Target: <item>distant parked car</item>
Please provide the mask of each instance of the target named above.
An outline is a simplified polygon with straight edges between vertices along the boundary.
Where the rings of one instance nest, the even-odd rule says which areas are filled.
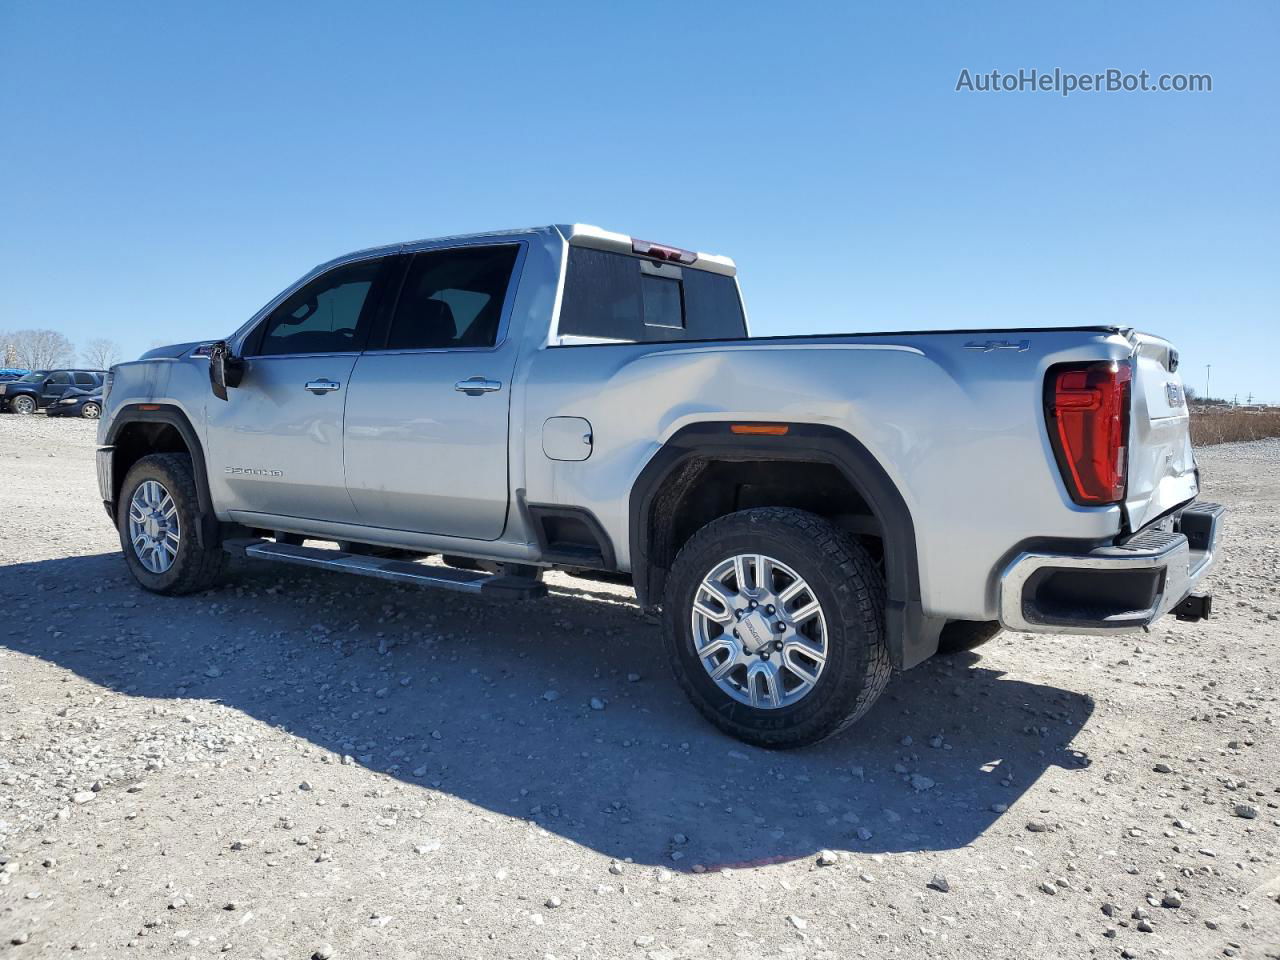
[[[79,388],[101,392],[105,377],[105,371],[80,369],[63,369],[48,371],[36,371],[10,382],[0,384],[0,409],[19,414],[30,414],[46,407],[62,398],[67,391]]]
[[[101,414],[103,397],[101,387],[84,389],[78,388],[69,390],[58,400],[48,405],[45,409],[46,416],[73,416],[96,420]]]

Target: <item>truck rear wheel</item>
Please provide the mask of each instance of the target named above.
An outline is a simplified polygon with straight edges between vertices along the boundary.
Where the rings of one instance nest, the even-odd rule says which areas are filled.
[[[756,508],[724,516],[699,530],[681,549],[667,580],[663,616],[665,641],[677,679],[695,706],[716,726],[743,741],[770,749],[810,745],[839,732],[864,715],[881,693],[892,671],[884,637],[884,579],[867,551],[845,533],[814,514],[787,508]]]
[[[117,526],[123,552],[131,573],[142,587],[153,592],[168,595],[181,595],[209,589],[225,569],[226,555],[219,544],[200,544],[197,532],[202,517],[191,458],[183,454],[161,453],[144,456],[134,464],[126,476],[117,506]]]

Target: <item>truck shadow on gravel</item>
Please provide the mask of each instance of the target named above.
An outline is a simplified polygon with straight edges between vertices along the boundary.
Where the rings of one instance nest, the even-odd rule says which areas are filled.
[[[11,624],[0,643],[132,698],[215,701],[331,752],[334,766],[316,761],[310,781],[322,792],[340,757],[419,789],[449,793],[493,813],[535,821],[546,830],[612,857],[683,870],[787,861],[830,848],[868,853],[951,849],[970,844],[1052,766],[1075,771],[1089,762],[1069,745],[1092,712],[1092,700],[1073,691],[1008,678],[974,654],[933,661],[895,679],[871,714],[840,738],[800,751],[774,753],[742,745],[711,728],[683,698],[664,659],[659,629],[606,583],[558,578],[545,602],[508,604],[267,565],[235,567],[225,587],[196,597],[154,597],[136,586],[117,552],[0,567],[0,604]],[[476,816],[467,829],[487,829]]]

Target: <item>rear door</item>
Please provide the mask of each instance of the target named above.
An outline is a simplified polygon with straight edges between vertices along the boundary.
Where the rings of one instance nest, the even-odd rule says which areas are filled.
[[[1166,340],[1143,334],[1136,334],[1137,348],[1134,362],[1130,429],[1128,485],[1125,505],[1131,528],[1135,530],[1198,494],[1196,466],[1190,439],[1188,411],[1181,378],[1177,370],[1176,352]]]
[[[435,249],[414,254],[403,281],[395,310],[355,365],[347,403],[344,443],[347,490],[362,523],[384,528],[485,540],[498,539],[504,530],[508,506],[508,426],[512,375],[518,350],[517,338],[508,335],[510,307],[524,254],[522,243],[501,243]]]
[[[342,425],[351,372],[371,326],[393,258],[375,258],[341,265],[304,284],[262,321],[243,343],[244,372],[240,384],[229,391],[227,402],[211,397],[206,403],[210,483],[218,487],[214,498],[233,512],[355,523],[357,516],[346,492],[342,452]]]
[[[69,371],[54,371],[44,382],[39,400],[40,407],[47,406],[57,402],[67,390],[73,386],[72,376]]]

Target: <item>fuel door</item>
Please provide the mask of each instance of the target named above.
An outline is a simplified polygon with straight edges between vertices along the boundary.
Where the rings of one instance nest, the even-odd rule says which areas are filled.
[[[542,445],[545,456],[552,460],[565,461],[577,461],[586,460],[591,454],[593,446],[592,426],[586,419],[577,417],[551,417],[544,422]]]

